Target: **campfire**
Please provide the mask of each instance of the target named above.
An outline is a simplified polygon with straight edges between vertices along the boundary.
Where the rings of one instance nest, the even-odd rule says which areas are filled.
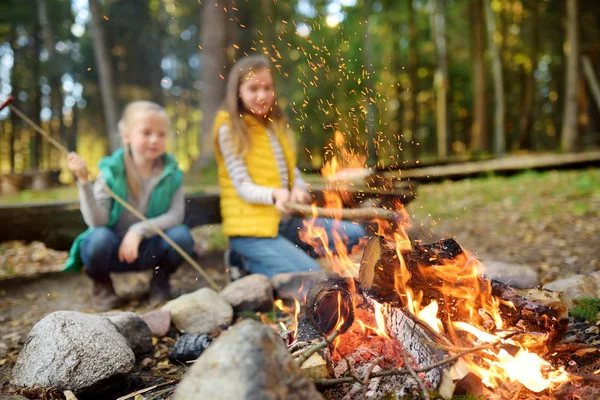
[[[515,390],[525,387],[536,394],[570,379],[565,370],[554,368],[545,358],[566,332],[568,321],[568,309],[560,294],[540,289],[518,290],[500,282],[488,279],[482,272],[485,268],[474,256],[449,237],[433,244],[424,244],[409,238],[407,231],[410,225],[409,215],[400,203],[394,206],[396,218],[392,221],[379,220],[370,225],[374,235],[356,251],[363,257],[347,254],[343,236],[328,244],[326,233],[309,222],[303,232],[303,240],[325,250],[323,254],[339,277],[320,282],[309,291],[301,312],[298,303],[289,341],[290,349],[298,354],[307,354],[301,349],[324,337],[320,347],[301,360],[304,369],[321,386],[346,382],[361,384],[348,385],[346,398],[378,398],[390,393],[400,394],[437,392],[446,399],[459,394],[483,395],[487,398],[512,398]],[[343,203],[332,192],[326,198],[329,208]],[[326,168],[331,174],[336,169],[330,164]]]

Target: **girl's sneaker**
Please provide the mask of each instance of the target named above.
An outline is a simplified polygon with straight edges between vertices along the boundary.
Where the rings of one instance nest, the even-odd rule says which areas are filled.
[[[120,307],[122,305],[122,301],[115,292],[112,281],[109,277],[93,281],[92,305],[97,311],[102,312],[108,311],[112,309]]]

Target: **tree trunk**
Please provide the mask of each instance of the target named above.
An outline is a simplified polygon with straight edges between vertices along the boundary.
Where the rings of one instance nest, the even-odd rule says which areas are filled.
[[[40,81],[41,71],[40,51],[42,43],[40,39],[40,29],[41,25],[36,17],[33,23],[34,27],[33,35],[33,50],[32,48],[33,68],[32,72],[33,78],[33,84],[31,101],[32,107],[32,112],[31,119],[39,125],[40,125],[41,102],[42,96]],[[41,143],[42,137],[35,132],[30,139],[30,165],[32,169],[39,169],[41,162]]]
[[[365,22],[363,26],[364,31],[363,42],[364,51],[363,52],[366,75],[364,82],[364,97],[366,113],[365,124],[367,138],[368,166],[375,166],[378,161],[378,155],[376,149],[376,143],[377,139],[375,115],[376,109],[374,102],[375,94],[374,96],[373,83],[374,76],[373,63],[375,58],[373,52],[373,45],[371,35],[369,32],[369,25],[368,21],[372,11],[372,0],[364,0],[363,7],[363,18]]]
[[[151,95],[153,101],[164,106],[164,96],[161,81],[163,77],[163,73],[161,65],[161,62],[163,58],[163,32],[160,21],[158,16],[151,15],[150,11],[149,11],[151,22],[151,36],[152,40],[155,44],[151,50],[145,50],[151,53],[149,59],[151,60],[150,73],[152,83],[151,86]],[[159,1],[159,7],[164,7],[164,3]]]
[[[532,0],[531,46],[530,55],[531,66],[528,72],[526,81],[520,120],[519,123],[519,138],[518,147],[521,149],[532,149],[532,132],[531,132],[533,117],[535,89],[535,71],[537,70],[539,47],[540,47],[539,26],[539,21],[540,15],[539,8],[539,4],[537,0]]]
[[[470,147],[471,151],[478,153],[489,149],[489,139],[487,129],[486,94],[485,81],[484,50],[484,33],[482,0],[471,0],[472,24],[473,71],[473,121],[471,129]]]
[[[98,71],[100,91],[102,99],[103,108],[105,123],[105,129],[109,144],[110,151],[112,152],[121,146],[121,139],[117,128],[119,109],[116,85],[111,67],[111,56],[106,44],[104,28],[102,24],[102,12],[100,7],[99,0],[89,0],[90,11],[91,15],[91,30],[93,41],[93,45]]]
[[[486,18],[487,28],[488,43],[491,54],[492,62],[492,68],[494,87],[495,108],[494,113],[494,154],[498,157],[502,156],[505,151],[505,103],[503,85],[502,65],[498,46],[494,38],[496,31],[495,15],[491,7],[491,2],[484,0],[484,9]]]
[[[51,88],[50,99],[52,114],[52,118],[57,118],[59,123],[59,136],[61,141],[66,140],[66,129],[63,118],[62,111],[64,100],[62,92],[62,83],[61,79],[62,71],[62,65],[61,60],[57,57],[55,36],[48,15],[48,5],[46,0],[37,0],[38,19],[42,29],[42,34],[44,45],[48,53],[48,76],[49,84]]]
[[[17,43],[18,35],[16,26],[12,26],[10,32],[9,41],[11,48],[13,51],[13,66],[11,70],[11,83],[13,95],[18,99],[19,91],[20,93],[19,81],[17,73],[19,66],[19,53],[17,47]],[[10,115],[12,129],[9,141],[10,173],[15,173],[15,163],[16,139],[20,129],[22,120],[13,112],[11,112]]]
[[[434,13],[434,31],[435,41],[438,59],[438,66],[435,75],[435,83],[437,95],[436,104],[437,141],[438,155],[439,158],[446,158],[448,155],[448,99],[448,88],[447,55],[445,26],[446,22],[445,17],[445,0],[435,0]]]
[[[263,22],[261,29],[264,44],[268,51],[270,52],[272,48],[271,46],[275,44],[274,37],[274,32],[276,24],[275,21],[275,4],[277,3],[270,0],[261,0],[261,12],[262,18],[259,19]]]
[[[409,20],[408,24],[409,34],[408,65],[408,72],[410,83],[410,87],[406,94],[407,100],[405,110],[405,122],[404,126],[406,131],[410,132],[411,138],[411,155],[414,160],[418,160],[420,155],[420,148],[417,135],[417,122],[418,108],[416,99],[418,91],[418,34],[416,22],[416,15],[414,7],[414,0],[408,0],[408,16]]]
[[[595,73],[594,68],[589,58],[585,55],[580,58],[582,63],[584,72],[597,109],[600,113],[600,84]]]
[[[68,149],[73,150],[71,151],[76,151],[77,147],[78,130],[79,124],[79,108],[76,103],[72,109],[72,122],[70,130],[66,144]]]
[[[224,4],[222,0],[204,2],[202,16],[202,51],[201,55],[202,63],[202,77],[203,87],[200,101],[202,113],[202,128],[199,139],[200,145],[200,155],[196,164],[200,167],[206,167],[214,158],[214,152],[212,138],[212,126],[214,117],[224,98],[227,72],[227,15],[224,9]]]
[[[570,152],[576,150],[578,141],[577,102],[577,94],[579,75],[579,55],[580,51],[579,46],[578,7],[578,0],[567,0],[566,5],[567,13],[566,52],[566,84],[561,143],[563,150]]]

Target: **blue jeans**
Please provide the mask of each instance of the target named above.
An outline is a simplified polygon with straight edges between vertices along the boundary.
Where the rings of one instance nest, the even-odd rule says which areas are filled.
[[[137,259],[131,264],[119,261],[118,256],[118,251],[123,238],[118,236],[110,229],[106,227],[99,227],[93,229],[81,244],[80,256],[86,268],[87,274],[94,280],[107,279],[110,272],[123,272],[140,271],[150,269],[155,269],[157,273],[168,275],[175,271],[178,266],[184,262],[183,257],[163,239],[159,235],[142,241],[139,247]],[[189,230],[184,224],[170,229],[165,232],[168,237],[176,243],[187,253],[191,255],[193,252],[194,240]]]
[[[322,269],[313,258],[324,255],[323,248],[313,248],[299,239],[299,232],[303,227],[303,222],[308,219],[296,218],[290,220],[279,224],[279,233],[277,237],[273,238],[241,237],[230,237],[230,244],[232,252],[242,256],[243,266],[252,273],[263,274],[270,278],[277,273],[292,272],[315,271]],[[347,221],[342,221],[325,218],[316,218],[315,226],[324,227],[329,240],[329,248],[333,249],[334,234],[339,234],[346,244],[348,251],[359,242],[360,238],[366,235],[364,227]]]

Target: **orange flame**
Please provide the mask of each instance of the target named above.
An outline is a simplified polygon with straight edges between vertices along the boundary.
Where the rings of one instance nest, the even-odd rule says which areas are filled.
[[[484,343],[493,343],[500,341],[517,349],[514,355],[503,349],[491,349],[478,353],[478,357],[466,356],[464,360],[471,371],[479,377],[486,386],[494,388],[507,381],[518,381],[534,392],[538,392],[552,385],[566,381],[569,375],[562,369],[553,369],[549,363],[511,339],[504,339],[499,332],[505,329],[500,312],[500,305],[512,305],[492,295],[490,281],[481,278],[480,274],[484,267],[471,253],[465,250],[452,260],[431,258],[432,266],[418,265],[416,272],[427,280],[427,284],[442,295],[440,301],[426,299],[423,291],[414,291],[410,285],[412,274],[403,255],[413,249],[413,245],[407,233],[410,223],[409,214],[401,204],[397,204],[396,208],[399,218],[394,227],[387,221],[378,221],[377,232],[393,244],[400,264],[394,280],[394,286],[406,309],[441,335],[445,336],[456,346],[469,347]],[[308,220],[299,235],[302,240],[321,252],[320,256],[326,259],[335,273],[345,277],[357,277],[360,264],[347,252],[343,235],[334,235],[331,244],[324,228],[315,226],[316,217]],[[336,130],[334,141],[327,150],[332,157],[323,167],[322,174],[337,185],[334,190],[326,191],[324,196],[325,206],[331,208],[343,208],[343,185],[339,184],[339,172],[345,169],[362,167],[366,159],[345,148],[345,134]],[[363,321],[355,315],[358,328],[351,331],[373,334],[389,339],[380,305],[374,302],[374,321]],[[336,329],[343,325],[338,297],[338,321]],[[335,350],[340,344],[340,336],[334,343]]]

